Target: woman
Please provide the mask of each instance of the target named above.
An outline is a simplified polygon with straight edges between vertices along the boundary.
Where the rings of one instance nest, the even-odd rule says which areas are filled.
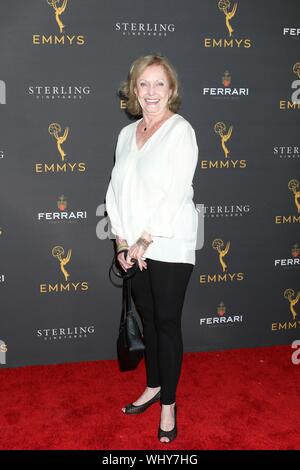
[[[116,235],[117,252],[127,247],[127,257],[120,253],[117,260],[126,272],[137,261],[139,268],[131,281],[133,301],[143,321],[143,332],[146,346],[145,359],[147,379],[147,387],[138,399],[121,409],[125,414],[135,414],[143,412],[151,405],[160,399],[161,413],[158,435],[160,442],[171,442],[177,436],[176,411],[176,390],[180,375],[183,351],[181,324],[181,315],[186,290],[195,262],[196,239],[198,223],[197,211],[193,202],[193,191],[192,182],[198,159],[198,149],[194,130],[186,119],[177,113],[180,102],[177,74],[173,67],[165,57],[158,55],[148,55],[136,59],[131,66],[128,79],[122,86],[121,91],[127,98],[127,111],[139,119],[123,128],[118,137],[115,163],[106,196],[106,209],[111,222],[112,233]]]

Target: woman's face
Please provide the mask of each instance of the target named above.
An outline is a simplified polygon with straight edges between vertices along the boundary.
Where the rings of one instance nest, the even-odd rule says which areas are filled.
[[[163,66],[154,64],[147,67],[137,80],[136,88],[134,89],[143,112],[144,113],[152,115],[159,115],[164,113],[168,108],[168,102],[169,98],[172,94],[172,90],[169,85],[168,77]]]

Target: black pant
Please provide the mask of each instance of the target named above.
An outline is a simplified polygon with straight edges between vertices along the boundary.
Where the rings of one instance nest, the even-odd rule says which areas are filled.
[[[161,404],[173,404],[176,400],[176,389],[179,379],[181,369],[183,350],[181,323],[182,311],[186,290],[194,265],[190,263],[165,262],[147,259],[147,269],[138,270],[131,280],[132,290],[132,297],[143,324],[144,338],[146,347],[145,360],[148,387],[161,387]]]

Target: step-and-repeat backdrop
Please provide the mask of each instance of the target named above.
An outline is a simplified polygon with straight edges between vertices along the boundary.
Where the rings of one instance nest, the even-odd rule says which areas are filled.
[[[116,94],[120,84],[127,76],[130,64],[139,56],[151,53],[165,54],[177,69],[181,85],[182,105],[180,112],[195,128],[199,149],[199,162],[194,179],[195,203],[204,222],[204,245],[197,253],[197,260],[186,296],[182,322],[186,352],[288,344],[300,337],[299,227],[300,217],[299,126],[300,100],[300,6],[298,0],[163,0],[10,0],[1,2],[0,29],[0,256],[0,367],[116,358],[116,340],[121,310],[121,291],[110,283],[108,276],[114,245],[105,208],[105,196],[114,162],[116,140],[120,129],[130,122],[125,111],[127,105]]]

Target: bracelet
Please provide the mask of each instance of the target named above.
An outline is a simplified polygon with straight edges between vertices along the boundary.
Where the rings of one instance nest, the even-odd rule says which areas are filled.
[[[120,253],[118,252],[124,249],[124,248],[128,248],[128,244],[126,243],[121,243],[117,244],[117,253]]]
[[[149,245],[153,242],[153,240],[149,241],[144,238],[141,237],[140,236],[136,242],[137,245],[142,246],[146,249],[147,249]]]

